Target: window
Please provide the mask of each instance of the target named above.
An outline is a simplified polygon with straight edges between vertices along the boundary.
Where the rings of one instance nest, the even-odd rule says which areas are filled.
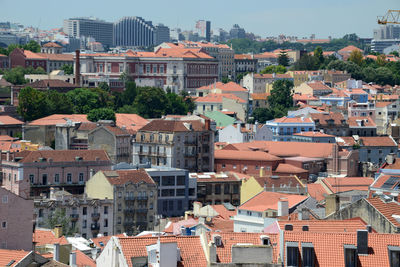
[[[104,214],[108,214],[108,206],[104,206]]]
[[[7,228],[7,222],[5,221],[3,221],[2,224],[1,224],[3,229]]]
[[[160,65],[159,70],[160,73],[164,73],[164,65]]]
[[[215,184],[215,194],[221,194],[221,185],[219,184]]]
[[[87,215],[87,207],[83,207],[82,210],[82,215]]]
[[[175,184],[175,177],[173,176],[166,176],[162,177],[162,185],[165,186],[174,186]]]
[[[238,194],[239,192],[239,185],[235,184],[234,186],[233,184],[233,194]]]
[[[8,203],[8,195],[4,195],[2,198],[2,203]]]
[[[299,266],[298,257],[298,247],[294,246],[289,246],[288,244],[287,249],[287,266]],[[297,244],[296,241],[295,243]]]
[[[119,64],[119,71],[120,73],[124,72],[124,65],[123,64]]]
[[[345,248],[345,267],[356,267],[356,247],[352,245],[351,245],[347,247],[352,247],[350,248]],[[346,247],[346,245],[344,246]]]
[[[120,191],[118,191],[118,198],[121,198],[122,196],[122,192]]]
[[[104,219],[104,227],[108,227],[108,219]]]
[[[302,243],[302,266],[305,267],[313,267],[314,265],[314,248],[311,246],[313,245],[308,243],[306,244]]]
[[[107,72],[110,73],[111,71],[111,63],[108,63],[107,66]]]
[[[169,201],[168,205],[169,203],[168,207],[169,205],[168,209],[171,211],[174,210],[174,201],[173,200],[169,200]]]
[[[43,216],[43,209],[39,209],[39,215],[38,213],[39,218],[42,218]]]
[[[185,176],[177,176],[177,185],[185,185]]]
[[[118,217],[117,222],[117,224],[121,224],[121,217]]]
[[[60,181],[59,180],[59,174],[58,173],[54,175],[54,181],[57,185]]]
[[[152,210],[153,209],[153,205],[152,201],[149,205],[149,209]]]
[[[86,229],[84,228],[87,228],[87,220],[83,220],[82,227],[82,228]]]
[[[176,192],[176,196],[185,196],[185,189],[177,189]]]
[[[150,65],[146,65],[146,73],[150,73],[150,68],[151,66]]]
[[[29,175],[29,180],[31,184],[34,184],[34,175],[32,174]]]
[[[84,173],[79,173],[79,183],[83,183],[84,181]]]
[[[229,184],[225,184],[224,187],[224,194],[230,194],[230,185]]]
[[[118,205],[118,211],[121,211],[122,210],[122,206],[120,202]]]
[[[157,73],[157,65],[153,65],[153,73]]]
[[[69,173],[67,175],[67,183],[72,183],[72,175],[73,174]]]
[[[400,266],[400,247],[390,246],[388,247],[389,251],[389,255],[390,267],[396,267]]]

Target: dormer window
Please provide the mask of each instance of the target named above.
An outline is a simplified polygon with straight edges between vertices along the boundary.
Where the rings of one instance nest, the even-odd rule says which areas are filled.
[[[307,267],[314,267],[314,248],[312,243],[301,243],[302,251],[302,266]]]
[[[388,246],[389,257],[390,267],[396,267],[400,266],[400,247],[394,246]]]
[[[356,267],[357,265],[357,247],[354,245],[344,245],[345,267]]]
[[[299,266],[299,251],[298,242],[286,242],[286,260],[287,262],[286,266],[291,267],[295,267]]]

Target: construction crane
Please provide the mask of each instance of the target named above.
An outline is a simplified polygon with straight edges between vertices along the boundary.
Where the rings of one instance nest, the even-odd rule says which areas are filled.
[[[387,24],[400,24],[400,10],[388,10],[388,12],[383,16],[378,16],[378,24],[386,25]]]

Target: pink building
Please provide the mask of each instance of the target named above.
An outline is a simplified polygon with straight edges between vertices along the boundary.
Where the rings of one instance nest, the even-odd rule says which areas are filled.
[[[0,187],[0,249],[5,249],[24,250],[28,251],[32,250],[33,219],[33,200],[25,199],[7,190],[3,187]]]
[[[82,194],[84,191],[85,182],[89,179],[92,174],[102,170],[110,170],[112,164],[110,158],[104,150],[51,150],[47,151],[24,151],[13,154],[7,154],[6,159],[2,161],[3,175],[3,184],[5,188],[22,197],[32,197],[39,196],[42,192],[48,195],[50,191],[50,187],[63,188],[67,191],[73,194]]]

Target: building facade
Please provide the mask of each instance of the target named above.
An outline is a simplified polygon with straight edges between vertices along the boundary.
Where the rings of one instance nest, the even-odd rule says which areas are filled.
[[[129,47],[145,47],[153,45],[155,42],[155,27],[153,26],[151,21],[146,21],[140,17],[124,17],[113,25],[113,42],[114,46]]]

